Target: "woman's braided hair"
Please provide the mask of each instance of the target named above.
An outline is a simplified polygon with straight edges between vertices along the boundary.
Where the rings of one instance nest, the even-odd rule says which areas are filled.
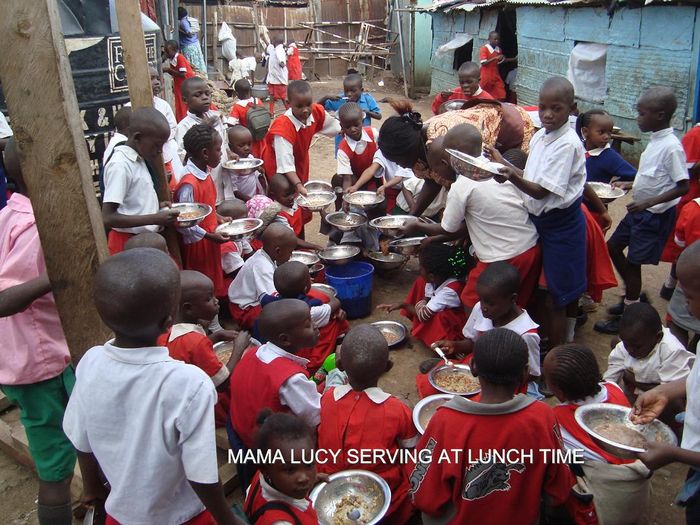
[[[421,132],[423,125],[420,113],[414,112],[410,101],[402,99],[390,100],[390,105],[399,115],[390,117],[382,124],[378,140],[378,145],[383,154],[390,160],[399,158],[416,156],[423,146],[423,140]]]
[[[214,137],[217,132],[213,127],[205,124],[197,124],[188,130],[185,134],[183,140],[184,149],[186,150],[185,163],[190,158],[198,154],[201,150],[212,146]]]

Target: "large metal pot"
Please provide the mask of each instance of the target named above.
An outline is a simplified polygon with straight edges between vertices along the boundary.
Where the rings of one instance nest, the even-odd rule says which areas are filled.
[[[252,96],[261,99],[265,99],[269,97],[269,90],[267,85],[262,84],[252,85]]]

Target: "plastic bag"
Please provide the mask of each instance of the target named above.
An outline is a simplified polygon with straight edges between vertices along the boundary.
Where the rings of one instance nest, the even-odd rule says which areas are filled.
[[[218,41],[221,42],[222,55],[229,61],[236,59],[237,43],[229,26],[224,22],[223,22],[218,33]]]

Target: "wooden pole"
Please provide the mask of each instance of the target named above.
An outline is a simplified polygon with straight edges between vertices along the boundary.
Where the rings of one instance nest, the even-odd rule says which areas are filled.
[[[106,239],[99,206],[94,190],[91,168],[58,10],[56,0],[5,0],[0,25],[0,48],[11,52],[0,53],[0,74],[14,132],[20,151],[20,163],[31,200],[48,273],[71,356],[75,365],[87,349],[108,339],[109,331],[102,323],[93,305],[93,279],[97,266],[108,257]]]
[[[133,109],[144,107],[153,107],[153,95],[150,80],[145,42],[141,21],[141,14],[138,0],[116,0],[116,8],[120,35],[123,51],[125,68],[128,81],[129,95]],[[159,201],[168,203],[171,199],[167,179],[161,154],[154,161],[152,168],[156,173],[158,184],[157,190]],[[179,246],[176,232],[173,228],[167,227],[164,232],[170,254],[176,261],[181,262]]]

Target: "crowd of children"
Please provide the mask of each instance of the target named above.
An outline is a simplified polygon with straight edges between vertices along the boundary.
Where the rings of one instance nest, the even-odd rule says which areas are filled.
[[[370,123],[383,115],[356,72],[344,78],[342,94],[314,100],[311,85],[302,80],[298,49],[274,36],[269,54],[270,111],[254,96],[248,79],[235,81],[236,102],[225,118],[213,105],[207,81],[195,76],[173,40],[164,45],[176,91],[176,119],[162,107],[120,110],[116,116],[117,131],[104,158],[102,212],[110,256],[96,271],[94,298],[99,315],[116,337],[87,351],[73,374],[13,140],[4,148],[4,165],[17,190],[0,214],[0,326],[11,341],[11,356],[0,368],[0,383],[6,396],[19,405],[40,479],[39,518],[42,524],[70,523],[69,481],[79,459],[87,504],[105,503],[106,523],[241,524],[225,500],[217,472],[215,427],[226,428],[232,451],[270,451],[282,460],[258,465],[237,463],[246,517],[255,524],[317,524],[319,519],[308,498],[316,482],[347,468],[363,468],[383,477],[392,491],[385,524],[428,523],[538,523],[539,516],[562,513],[608,524],[640,523],[649,505],[651,470],[674,460],[700,467],[700,408],[692,393],[699,379],[694,364],[700,312],[700,200],[695,179],[700,156],[692,140],[680,143],[670,126],[677,102],[670,88],[649,88],[637,100],[639,129],[652,135],[636,169],[609,146],[614,122],[604,110],[581,113],[573,130],[569,118],[578,113],[572,83],[558,76],[544,82],[538,95],[541,128],[524,148],[501,150],[477,126],[459,122],[426,142],[421,117],[404,102],[377,132]],[[425,214],[439,221],[408,221],[403,234],[426,233],[418,258],[419,273],[402,303],[378,305],[383,312],[398,311],[411,322],[411,335],[427,347],[441,349],[452,362],[469,364],[481,387],[477,397],[454,397],[435,413],[421,436],[405,403],[378,387],[380,378],[391,366],[386,338],[370,324],[349,325],[340,300],[313,289],[309,266],[290,259],[294,250],[322,250],[304,237],[311,214],[297,203],[311,177],[310,148],[316,134],[337,138],[334,185],[347,195],[365,189],[385,196],[385,203],[376,210],[345,208],[371,217],[416,211],[415,201],[427,184],[444,186]],[[634,406],[635,419],[643,423],[657,416],[680,432],[676,416],[685,409],[682,449],[654,444],[637,460],[622,460],[602,448],[576,423],[574,409],[592,402]],[[475,62],[459,68],[459,88],[436,95],[432,108],[438,120],[451,100],[500,105],[506,94],[497,68],[505,59],[494,31]],[[618,335],[603,374],[590,348],[572,342],[582,296],[600,303],[602,290],[616,285],[613,263],[624,283],[625,297],[595,329]],[[641,265],[658,264],[670,238],[674,243],[667,328],[642,293]],[[606,182],[632,191],[627,214],[604,246],[610,215],[588,182]],[[410,464],[351,463],[347,452],[353,449],[429,451]],[[497,176],[480,182],[448,153],[453,150],[504,164]],[[244,218],[263,218],[263,227],[254,241],[231,240],[218,226]],[[379,234],[364,226],[355,237],[330,230],[329,243],[354,242],[371,251],[381,248]],[[692,469],[683,494],[690,524],[700,515],[700,474]],[[182,226],[174,202],[207,204],[211,211],[199,224]],[[159,202],[160,189],[152,166],[162,154],[168,167],[171,201]],[[438,393],[427,380],[435,359],[423,362],[415,381],[419,398]],[[542,451],[581,450],[584,463],[573,466],[542,457]],[[329,464],[291,461],[314,448],[341,451]],[[162,229],[175,229],[181,257],[169,252]],[[335,372],[316,385],[314,373],[335,357]],[[230,355],[220,362],[214,344],[232,344]],[[236,160],[262,160],[256,169],[236,169]],[[519,451],[506,461],[495,459],[487,451]],[[286,110],[273,119],[275,100],[283,100]],[[161,88],[157,72],[151,72],[154,97]],[[229,317],[237,329],[223,329],[219,317]],[[543,404],[544,393],[555,396],[555,408]],[[436,458],[462,451],[450,461]]]

